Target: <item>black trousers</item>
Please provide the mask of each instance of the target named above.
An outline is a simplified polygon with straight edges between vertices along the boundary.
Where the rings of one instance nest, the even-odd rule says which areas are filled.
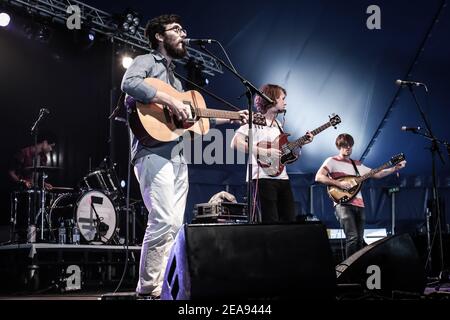
[[[282,222],[291,222],[295,221],[295,207],[293,195],[291,187],[290,180],[272,179],[258,179],[258,193],[261,211],[261,218],[263,223]],[[253,180],[255,186],[256,180]]]

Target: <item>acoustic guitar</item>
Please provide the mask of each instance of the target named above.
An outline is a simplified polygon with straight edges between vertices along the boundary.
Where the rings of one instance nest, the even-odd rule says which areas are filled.
[[[233,120],[240,120],[241,116],[238,112],[212,109],[207,109],[205,101],[202,95],[197,91],[193,90],[185,92],[180,92],[167,83],[155,78],[145,78],[145,83],[153,87],[158,91],[163,92],[183,102],[188,108],[188,118],[183,121],[178,120],[173,114],[168,106],[155,103],[143,104],[129,97],[126,102],[127,106],[130,111],[130,127],[133,133],[139,141],[145,145],[154,145],[163,142],[168,142],[176,140],[187,132],[191,132],[199,135],[205,135],[210,129],[208,118],[221,118]],[[265,117],[259,113],[253,113],[253,124],[265,127],[266,123]]]

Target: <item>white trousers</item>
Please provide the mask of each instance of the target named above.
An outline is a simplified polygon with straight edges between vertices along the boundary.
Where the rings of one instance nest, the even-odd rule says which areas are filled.
[[[175,238],[183,222],[185,208],[189,186],[187,165],[181,157],[169,160],[154,154],[150,154],[136,160],[134,171],[140,186],[141,193],[148,212],[148,221],[142,245],[139,272],[139,279],[136,291],[140,294],[149,294],[153,296],[160,296],[168,257]]]

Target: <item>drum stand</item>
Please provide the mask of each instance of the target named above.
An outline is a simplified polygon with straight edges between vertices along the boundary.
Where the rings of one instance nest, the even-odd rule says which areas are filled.
[[[9,243],[15,243],[17,240],[15,238],[17,230],[16,231],[17,215],[17,210],[18,202],[17,197],[15,193],[10,194],[10,205],[11,203],[10,210],[10,239]]]
[[[35,219],[36,223],[38,221],[39,217],[41,218],[40,229],[40,241],[44,243],[44,220],[47,220],[48,225],[49,224],[48,217],[45,206],[46,199],[45,182],[45,181],[48,176],[45,172],[42,172],[42,182],[40,190],[41,191],[40,200],[40,206],[39,211]],[[49,233],[50,235],[50,231],[49,229]]]

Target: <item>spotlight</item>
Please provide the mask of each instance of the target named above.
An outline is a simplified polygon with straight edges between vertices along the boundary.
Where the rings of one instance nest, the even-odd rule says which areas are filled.
[[[9,14],[5,13],[6,12],[1,12],[0,15],[0,27],[5,27],[9,25],[11,19]]]
[[[138,30],[140,22],[141,21],[140,14],[130,9],[127,9],[123,15],[120,18],[118,23],[122,32],[123,32],[130,35],[135,35]]]
[[[90,41],[94,41],[95,39],[95,31],[91,30],[88,32],[88,38]]]
[[[129,56],[123,56],[122,59],[122,66],[126,69],[132,64],[133,60],[134,59]]]

